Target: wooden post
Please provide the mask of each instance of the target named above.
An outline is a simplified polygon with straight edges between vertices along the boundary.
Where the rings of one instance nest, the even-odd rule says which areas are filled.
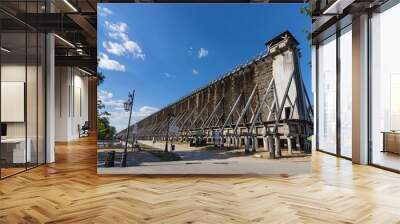
[[[257,147],[258,141],[257,137],[253,136],[252,139],[252,151],[255,152]]]
[[[293,139],[289,136],[286,136],[288,147],[288,154],[291,155],[292,155],[292,143],[291,139]]]
[[[245,144],[245,152],[248,153],[249,153],[250,146],[249,145],[249,136],[245,136],[244,138]]]
[[[269,145],[270,158],[275,159],[275,151],[274,140],[272,136],[268,136],[268,147]]]
[[[263,146],[265,151],[269,151],[270,150],[269,148],[267,134],[267,128],[264,126],[262,130],[263,142]]]
[[[280,149],[280,139],[278,135],[276,135],[274,136],[275,144],[275,148],[274,152],[275,154],[275,158],[278,158],[280,155],[280,151],[279,153]]]

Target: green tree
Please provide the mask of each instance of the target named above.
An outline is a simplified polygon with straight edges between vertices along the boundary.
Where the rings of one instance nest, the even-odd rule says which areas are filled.
[[[97,101],[97,136],[99,140],[111,140],[115,134],[117,132],[116,131],[115,127],[111,126],[109,119],[110,113],[105,110],[105,106],[99,98]],[[98,79],[97,85],[99,86],[104,82],[105,78],[105,77],[102,73],[98,73],[97,76],[97,81]]]
[[[312,13],[313,11],[312,6],[309,2],[306,6],[300,8],[300,13],[305,15],[308,16],[312,21]],[[308,41],[311,48],[312,42],[312,32],[308,29],[310,28],[304,28],[303,27],[302,32],[306,34],[306,38]],[[313,66],[312,65],[311,61],[308,62],[309,66]]]
[[[300,8],[300,13],[305,15],[309,17],[311,20],[312,18],[312,6],[310,3],[305,6]],[[310,44],[311,45],[312,38],[312,34],[309,29],[310,28],[303,28],[302,31],[307,35],[306,37]]]
[[[99,86],[100,85],[104,82],[105,78],[105,76],[101,73],[97,73],[97,85]]]

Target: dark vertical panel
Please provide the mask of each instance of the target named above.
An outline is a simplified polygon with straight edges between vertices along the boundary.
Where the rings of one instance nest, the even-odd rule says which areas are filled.
[[[339,29],[336,32],[336,154],[341,157],[341,119],[340,102],[341,98],[340,89],[341,76],[340,53],[340,39],[341,33]]]
[[[372,135],[372,102],[371,91],[372,87],[371,82],[371,68],[372,70],[371,63],[371,51],[372,41],[371,36],[372,38],[371,22],[372,16],[372,12],[368,12],[368,22],[367,39],[368,43],[367,64],[368,67],[367,72],[367,81],[368,85],[367,106],[368,110],[367,112],[368,122],[367,126],[368,132],[368,164],[373,164],[373,160]]]
[[[1,69],[2,71],[2,52],[0,49],[0,125],[2,124],[1,119],[1,109],[2,111],[1,104],[1,88],[2,74]],[[2,154],[1,156],[2,148],[2,144],[0,144],[0,179],[2,179],[2,165],[3,167],[2,160]],[[2,31],[1,33],[2,27],[2,23],[0,23],[0,48],[2,45]]]
[[[37,59],[36,64],[36,167],[39,163],[39,34],[40,33],[36,32],[36,55]],[[38,7],[39,3],[40,2],[36,1],[36,13],[39,13]]]
[[[25,24],[25,85],[24,92],[25,90],[24,96],[25,94],[24,105],[24,112],[25,130],[25,170],[27,170],[27,146],[28,148],[27,139],[27,131],[28,133],[27,126],[27,84],[27,80],[28,66],[27,68],[28,62],[28,27],[26,23]],[[26,0],[25,3],[25,21],[27,21],[27,7],[28,1]]]
[[[47,71],[47,46],[48,40],[47,42],[48,34],[46,31],[44,34],[44,56],[43,54],[44,62],[44,73],[42,70],[42,75],[44,74],[44,77],[43,76],[44,82],[44,118],[43,116],[44,122],[44,137],[43,135],[44,141],[44,163],[47,163],[47,144],[48,146],[47,137],[47,124],[48,126],[47,119],[47,80],[48,76]],[[48,13],[49,4],[47,0],[44,0],[45,9],[45,13]]]
[[[315,49],[316,53],[315,57],[316,73],[315,82],[316,96],[316,105],[314,105],[314,107],[316,119],[315,118],[316,126],[315,134],[316,148],[318,151],[319,147],[319,45],[316,45]]]

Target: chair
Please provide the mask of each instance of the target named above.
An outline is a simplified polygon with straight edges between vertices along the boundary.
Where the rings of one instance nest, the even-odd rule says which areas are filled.
[[[79,134],[79,138],[83,137],[87,137],[89,135],[89,131],[90,127],[89,121],[85,121],[85,123],[81,126],[83,127],[79,127],[79,126],[78,124]]]

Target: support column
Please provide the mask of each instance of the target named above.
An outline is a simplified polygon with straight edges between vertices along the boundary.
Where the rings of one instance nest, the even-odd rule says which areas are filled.
[[[265,126],[264,126],[262,130],[263,140],[263,146],[265,151],[269,151],[268,140],[267,135],[266,137],[267,131],[267,130]]]
[[[254,137],[253,135],[252,140],[252,145],[251,149],[254,153],[255,152],[257,147],[258,141],[257,137]]]
[[[248,153],[250,148],[249,143],[249,137],[247,136],[244,137],[245,145],[245,152]]]
[[[46,34],[46,96],[46,163],[51,163],[55,162],[55,102],[55,42],[53,33]],[[50,7],[50,13],[52,9],[52,4],[48,4],[48,7]]]
[[[352,162],[359,164],[368,164],[368,88],[368,15],[365,14],[353,19],[352,30],[352,97],[353,95],[352,104]]]
[[[274,136],[275,146],[275,157],[279,157],[280,155],[280,151],[279,153],[280,149],[280,141],[279,136]]]
[[[265,136],[263,136],[263,147],[265,151],[269,151],[268,140],[269,139]]]
[[[240,147],[240,137],[236,136],[235,137],[235,147]]]
[[[304,151],[304,149],[303,149],[300,141],[300,137],[298,134],[296,137],[296,144],[295,148],[301,151],[301,150]]]
[[[289,136],[286,136],[288,147],[288,154],[291,155],[292,155],[292,143],[291,139],[293,139]]]
[[[270,158],[275,158],[274,147],[274,138],[271,136],[269,136],[267,137],[268,141],[268,145],[270,154]]]

